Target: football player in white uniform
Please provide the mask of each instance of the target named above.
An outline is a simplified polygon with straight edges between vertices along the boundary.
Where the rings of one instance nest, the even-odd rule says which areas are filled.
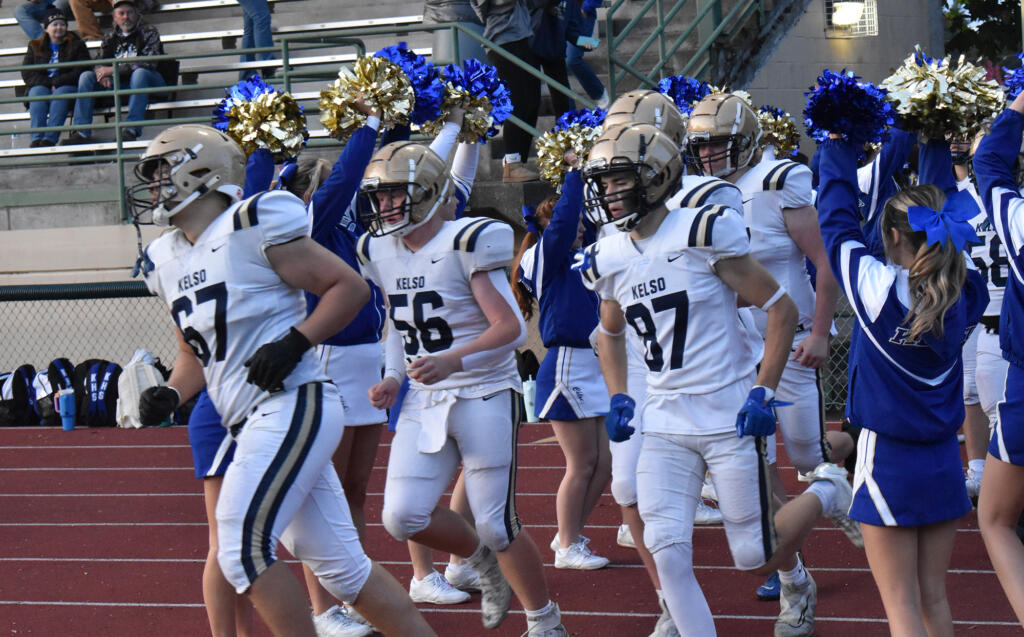
[[[630,437],[635,402],[627,393],[626,327],[645,352],[649,386],[637,420],[644,436],[637,479],[639,511],[645,525],[644,543],[652,551],[671,615],[686,620],[676,625],[682,635],[715,635],[713,617],[693,573],[692,522],[705,471],[709,469],[716,486],[730,548],[737,569],[767,573],[780,568],[789,578],[775,630],[776,636],[811,635],[817,587],[794,553],[820,514],[847,508],[852,491],[843,474],[817,474],[809,490],[772,515],[770,504],[771,486],[763,452],[764,436],[774,432],[773,391],[785,366],[797,320],[797,310],[785,291],[751,255],[742,216],[720,205],[670,210],[664,205],[684,169],[677,144],[650,125],[639,124],[606,129],[593,148],[583,172],[607,220],[623,232],[604,238],[586,250],[582,267],[584,281],[602,297],[598,340],[601,364],[612,401],[606,426],[613,441]],[[765,355],[755,379],[756,360],[742,335],[736,312],[737,298],[767,311]]]
[[[566,636],[557,606],[550,600],[537,547],[521,527],[515,507],[516,441],[521,412],[520,383],[513,351],[525,341],[525,325],[503,270],[513,258],[513,235],[509,225],[485,218],[450,219],[456,198],[446,163],[425,145],[398,141],[379,150],[367,168],[361,188],[370,208],[357,249],[364,275],[385,291],[389,309],[385,379],[370,389],[370,398],[378,407],[390,407],[407,372],[411,385],[403,404],[389,458],[382,517],[389,534],[402,541],[409,539],[466,558],[479,574],[482,593],[481,612],[485,627],[496,628],[508,613],[511,586],[525,609],[530,637]],[[461,516],[437,504],[456,471],[461,457],[475,529]]]
[[[351,521],[343,492],[329,460],[341,437],[343,421],[339,398],[312,352],[312,345],[337,332],[356,314],[369,295],[357,273],[308,237],[307,217],[300,199],[278,190],[240,201],[246,159],[237,143],[209,126],[181,125],[162,132],[150,144],[134,170],[141,183],[129,190],[129,199],[137,214],[151,212],[155,223],[175,226],[148,246],[143,256],[148,287],[167,304],[177,327],[181,351],[167,387],[153,389],[174,405],[198,391],[204,382],[222,420],[236,438],[237,450],[225,476],[216,509],[220,568],[238,593],[248,592],[260,614],[275,635],[315,635],[304,589],[275,554],[279,541],[311,567],[331,594],[351,603],[388,635],[434,635],[395,579],[365,556]],[[322,302],[307,318],[302,289],[318,294]]]

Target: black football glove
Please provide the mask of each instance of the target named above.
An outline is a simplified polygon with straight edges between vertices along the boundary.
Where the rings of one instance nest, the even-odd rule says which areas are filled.
[[[292,327],[287,335],[280,340],[262,345],[245,363],[249,370],[247,382],[254,384],[265,391],[274,392],[283,390],[283,380],[294,370],[304,353],[313,346],[308,339],[299,331]]]
[[[139,405],[140,420],[143,426],[156,426],[170,420],[173,412],[180,402],[179,394],[175,389],[165,386],[154,386],[143,391],[140,396]]]

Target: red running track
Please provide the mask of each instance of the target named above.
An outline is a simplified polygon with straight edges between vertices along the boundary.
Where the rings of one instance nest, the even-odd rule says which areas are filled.
[[[13,635],[137,636],[160,637],[209,634],[199,586],[207,539],[200,483],[193,476],[185,429],[77,430],[29,428],[0,430],[0,630]],[[554,496],[561,474],[562,455],[555,443],[535,442],[551,435],[547,425],[525,425],[521,437],[518,508],[524,523],[540,548],[552,596],[561,606],[565,624],[573,636],[644,637],[650,633],[658,612],[652,589],[634,551],[615,545],[619,513],[609,494],[601,500],[586,531],[596,551],[612,560],[611,568],[589,572],[555,570],[547,544],[555,532]],[[862,552],[849,545],[842,533],[823,522],[806,543],[805,554],[819,587],[817,634],[822,637],[868,637],[888,634],[882,607]],[[698,527],[695,533],[696,572],[715,617],[719,636],[770,636],[779,605],[753,599],[759,579],[733,570],[722,527]],[[957,634],[1000,637],[1022,633],[993,573],[972,513],[962,522],[947,583]],[[370,484],[368,552],[407,585],[411,573],[405,546],[389,537],[379,523],[388,441],[386,434]],[[498,631],[484,631],[478,618],[479,597],[456,607],[419,606],[440,636],[518,636],[526,627],[518,606]],[[798,490],[793,469],[783,467],[783,478],[791,492]],[[269,634],[257,619],[260,636]],[[787,464],[780,446],[780,464]]]

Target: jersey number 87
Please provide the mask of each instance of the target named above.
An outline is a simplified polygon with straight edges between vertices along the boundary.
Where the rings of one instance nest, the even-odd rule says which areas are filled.
[[[679,291],[650,299],[655,315],[674,309],[674,318],[669,369],[680,369],[683,365],[683,351],[685,346],[688,320],[688,296],[686,291]],[[644,303],[636,303],[627,307],[625,311],[625,318],[644,342],[646,350],[645,361],[651,372],[664,372],[664,358],[662,346],[658,342],[658,332],[651,312]]]

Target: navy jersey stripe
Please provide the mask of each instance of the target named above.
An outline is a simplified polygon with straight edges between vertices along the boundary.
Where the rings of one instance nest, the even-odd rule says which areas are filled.
[[[475,220],[469,223],[456,234],[453,240],[453,250],[464,250],[465,237],[466,237],[479,225],[488,221],[485,217],[477,220]]]
[[[477,241],[480,236],[487,227],[497,223],[495,220],[489,220],[475,225],[473,229],[467,237],[466,242],[467,246],[465,251],[469,252],[473,252]]]
[[[369,243],[370,233],[365,233],[357,240],[357,252],[360,262],[364,265],[370,262]]]
[[[762,186],[764,191],[775,191],[784,189],[785,181],[791,171],[799,165],[794,162],[786,161],[775,167],[765,176]]]
[[[258,225],[258,200],[266,193],[261,193],[246,200],[236,211],[233,218],[233,226],[235,231],[249,228]]]

